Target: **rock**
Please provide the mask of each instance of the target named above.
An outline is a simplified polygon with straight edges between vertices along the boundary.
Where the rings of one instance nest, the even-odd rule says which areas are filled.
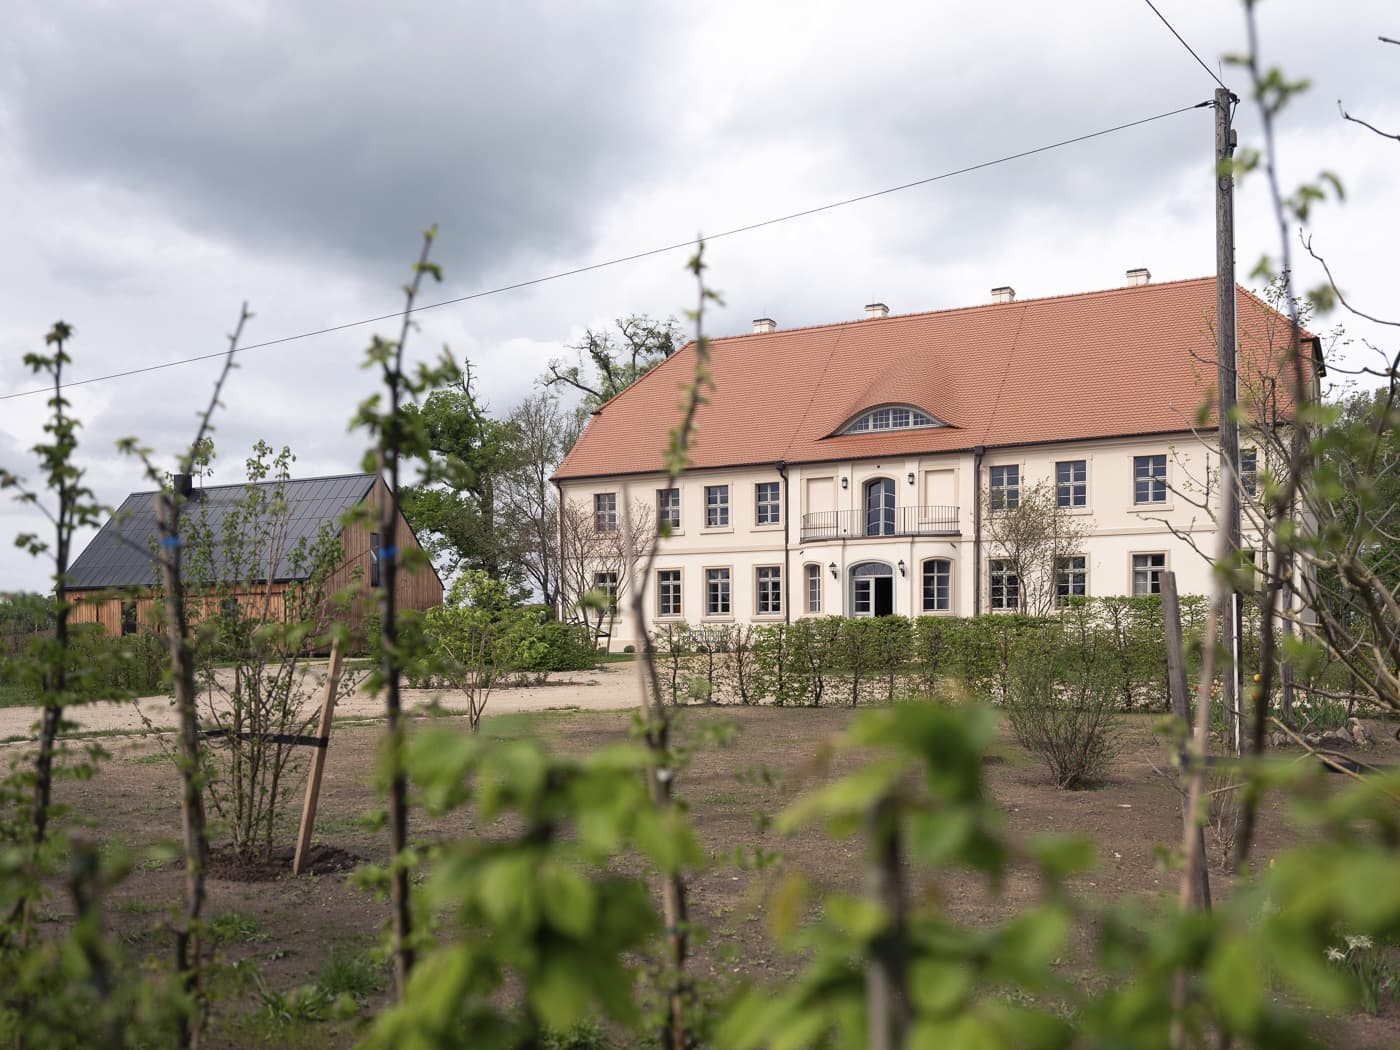
[[[1356,746],[1363,750],[1369,750],[1375,747],[1376,743],[1375,737],[1360,719],[1353,717],[1350,721],[1350,732]]]
[[[1303,740],[1310,748],[1317,748],[1323,746],[1322,737],[1321,733],[1312,732],[1301,735]]]
[[[1281,731],[1275,731],[1269,735],[1269,743],[1272,748],[1284,748],[1289,746],[1292,742],[1290,737],[1285,733]]]
[[[1320,735],[1322,747],[1352,747],[1354,742],[1350,733],[1343,729],[1323,731]]]

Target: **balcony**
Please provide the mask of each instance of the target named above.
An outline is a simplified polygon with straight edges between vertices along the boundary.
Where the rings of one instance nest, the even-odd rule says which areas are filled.
[[[884,510],[847,510],[809,513],[801,517],[800,542],[842,539],[960,535],[958,506],[911,506]]]

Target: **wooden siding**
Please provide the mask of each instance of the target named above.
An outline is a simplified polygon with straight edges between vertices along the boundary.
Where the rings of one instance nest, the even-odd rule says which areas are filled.
[[[342,561],[327,580],[327,594],[334,594],[357,584],[359,589],[352,601],[346,617],[347,624],[357,641],[362,641],[366,617],[376,612],[370,585],[370,534],[377,530],[377,524],[354,523],[341,530]],[[121,610],[124,601],[136,600],[139,629],[152,630],[158,619],[155,600],[147,591],[124,596],[110,591],[71,591],[70,596],[76,603],[71,620],[75,623],[100,623],[107,635],[121,635]],[[444,591],[442,582],[433,568],[428,566],[421,570],[403,575],[399,579],[398,604],[400,608],[423,611],[441,604]],[[286,582],[274,582],[270,589],[261,587],[234,596],[245,609],[261,617],[266,607],[267,619],[275,621],[283,617]],[[401,512],[393,542],[400,549],[420,549],[420,544]],[[376,518],[388,495],[387,487],[381,479],[375,483],[367,500],[373,507]]]

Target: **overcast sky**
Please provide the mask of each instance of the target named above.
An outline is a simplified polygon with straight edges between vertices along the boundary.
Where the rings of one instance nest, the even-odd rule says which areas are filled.
[[[879,3],[424,2],[401,8],[342,0],[10,1],[0,51],[0,395],[34,387],[21,359],[59,318],[76,327],[74,377],[95,376],[220,350],[245,298],[255,314],[245,341],[260,342],[394,311],[423,227],[438,222],[445,283],[428,294],[441,300],[552,274],[931,176],[1205,101],[1217,85],[1142,1],[1014,1],[992,5]],[[1158,281],[1213,273],[1212,111],[1199,109],[1094,140],[712,243],[709,278],[728,303],[708,316],[710,334],[737,334],[762,315],[785,327],[855,319],[876,299],[903,313],[988,302],[991,287],[1012,284],[1020,299],[1118,286],[1129,268],[1146,265]],[[1265,55],[1314,87],[1284,115],[1280,144],[1287,185],[1328,167],[1345,181],[1348,202],[1317,211],[1314,238],[1346,290],[1377,311],[1392,306],[1400,194],[1396,145],[1339,118],[1337,104],[1381,127],[1400,129],[1400,49],[1376,41],[1400,33],[1394,2],[1269,1],[1260,5]],[[423,313],[417,350],[469,356],[491,408],[506,412],[581,332],[629,314],[680,315],[695,298],[682,250]],[[370,326],[254,350],[241,358],[218,418],[216,481],[241,481],[240,463],[256,438],[295,449],[300,476],[357,470],[366,441],[345,423],[372,381],[359,367]],[[210,361],[73,389],[90,484],[111,505],[141,485],[139,470],[114,452],[116,438],[136,434],[168,464],[189,436],[219,365]],[[1224,0],[1155,0],[1183,37],[1243,96],[1244,75],[1219,61],[1245,47],[1242,11]],[[0,464],[32,477],[44,398],[0,399]],[[1237,199],[1239,280],[1277,243],[1262,178],[1243,184]],[[0,545],[0,590],[47,589],[50,568]],[[7,503],[0,511],[0,535],[44,527],[39,517]],[[1258,123],[1247,97],[1236,118],[1241,144],[1258,144]],[[1385,334],[1348,321],[1352,335],[1384,340]],[[1304,287],[1320,275],[1299,262]]]

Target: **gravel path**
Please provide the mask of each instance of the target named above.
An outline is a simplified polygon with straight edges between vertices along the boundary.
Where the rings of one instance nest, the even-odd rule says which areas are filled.
[[[636,664],[621,664],[597,671],[560,673],[543,686],[502,688],[492,691],[486,709],[486,718],[498,714],[568,708],[588,710],[610,710],[634,707],[640,702],[640,685]],[[156,729],[171,729],[176,725],[172,698],[164,696],[142,698],[138,701],[102,702],[68,710],[67,717],[79,726],[78,732],[137,733],[147,730],[146,719]],[[0,742],[16,743],[31,740],[40,714],[40,708],[16,707],[0,709]],[[465,697],[457,691],[408,689],[403,694],[405,707],[410,713],[427,707],[435,701],[448,710],[466,710]],[[336,719],[382,717],[383,701],[358,689],[337,704]],[[315,705],[319,703],[320,691],[314,679],[324,672],[324,662],[309,667],[307,687]]]

